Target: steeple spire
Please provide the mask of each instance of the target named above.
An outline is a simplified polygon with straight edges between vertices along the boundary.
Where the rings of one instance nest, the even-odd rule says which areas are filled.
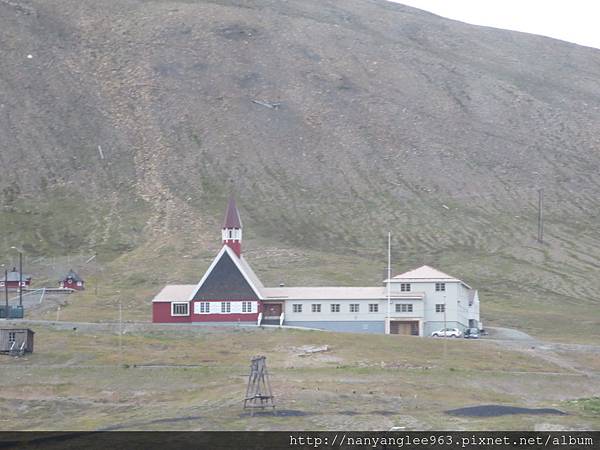
[[[223,244],[227,245],[239,256],[241,256],[242,226],[241,219],[236,204],[234,195],[230,196],[223,224],[222,231],[222,238]]]

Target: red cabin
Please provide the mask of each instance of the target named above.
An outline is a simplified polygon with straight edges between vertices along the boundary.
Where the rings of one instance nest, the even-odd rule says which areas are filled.
[[[0,288],[4,289],[5,281],[9,289],[19,289],[19,283],[21,280],[21,285],[24,289],[30,286],[32,277],[29,275],[23,274],[21,278],[21,275],[14,266],[13,269],[7,273],[6,281],[0,274]]]
[[[76,290],[84,290],[84,280],[75,272],[71,269],[62,280],[59,280],[59,288],[68,288]]]

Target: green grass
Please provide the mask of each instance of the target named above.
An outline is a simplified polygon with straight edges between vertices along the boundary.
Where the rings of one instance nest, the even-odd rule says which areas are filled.
[[[95,330],[60,331],[39,325],[36,329],[36,352],[21,359],[2,357],[4,381],[13,387],[0,393],[0,417],[5,417],[16,404],[20,405],[20,422],[5,423],[5,429],[70,430],[90,430],[118,425],[130,429],[266,430],[289,429],[362,429],[385,430],[397,425],[413,429],[533,429],[537,423],[549,420],[564,427],[583,426],[592,429],[600,427],[600,419],[590,407],[597,408],[597,399],[589,399],[589,404],[566,402],[561,405],[570,415],[546,417],[522,416],[491,418],[456,418],[442,413],[448,409],[481,404],[502,404],[535,407],[554,407],[566,398],[577,399],[598,380],[589,378],[583,386],[580,375],[533,356],[503,349],[491,342],[449,341],[445,349],[438,341],[406,337],[365,336],[337,333],[231,328],[129,332],[122,337],[120,352],[117,334]],[[246,417],[241,409],[250,357],[256,354],[266,355],[278,409],[302,411],[306,415],[299,417]],[[304,357],[297,356],[302,345],[330,345],[329,351]],[[169,422],[155,421],[189,416],[202,418]]]
[[[569,401],[568,403],[571,407],[575,407],[582,411],[584,414],[589,415],[596,416],[600,417],[600,397],[594,397],[590,398],[586,398]]]

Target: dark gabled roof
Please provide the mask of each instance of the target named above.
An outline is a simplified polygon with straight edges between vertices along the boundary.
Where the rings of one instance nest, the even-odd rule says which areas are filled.
[[[19,272],[14,269],[13,270],[8,272],[7,277],[7,281],[10,282],[17,282],[20,280],[20,276]],[[22,276],[22,280],[29,280],[31,279],[31,275],[23,274]],[[4,274],[0,274],[0,278],[3,282],[4,278]]]
[[[213,262],[196,288],[192,300],[258,300],[260,295],[259,286],[253,286],[252,274],[246,273],[247,270],[246,263],[241,264],[239,258],[235,254],[228,246],[224,246]]]
[[[235,199],[232,194],[229,200],[224,220],[223,224],[223,228],[233,228],[242,229],[242,224],[241,219],[236,204]]]
[[[83,279],[75,272],[71,269],[63,279],[64,280],[59,280],[61,281],[66,280],[70,278],[74,281],[77,282],[83,282]]]

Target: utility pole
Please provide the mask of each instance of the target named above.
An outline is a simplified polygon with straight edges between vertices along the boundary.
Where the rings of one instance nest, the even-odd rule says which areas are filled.
[[[4,278],[5,298],[5,316],[7,320],[9,317],[9,311],[8,292],[8,282],[7,277],[8,271],[6,267],[5,268]]]
[[[122,305],[121,296],[119,296],[119,344],[118,342],[119,348],[119,358],[122,363]]]
[[[18,248],[14,246],[10,248],[16,250],[19,254],[19,305],[22,309],[22,287],[23,289],[22,282],[22,251]]]
[[[391,334],[391,232],[388,232],[388,256],[387,279],[387,330],[388,334]]]
[[[22,264],[22,253],[23,252],[19,251],[19,305],[22,309],[22,304],[23,304],[22,300],[23,282],[22,280],[23,276],[22,269],[23,271]]]
[[[544,193],[543,189],[539,189],[538,192],[538,235],[537,239],[539,243],[543,243],[543,201]]]

